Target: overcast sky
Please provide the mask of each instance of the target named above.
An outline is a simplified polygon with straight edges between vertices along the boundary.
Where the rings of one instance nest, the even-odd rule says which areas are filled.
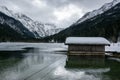
[[[34,20],[35,20],[46,23],[53,23],[60,27],[67,27],[76,21],[86,13],[86,12],[91,11],[95,9],[96,9],[100,8],[103,4],[113,1],[111,0],[0,0],[0,6],[7,6],[8,8],[9,9],[14,11],[15,12],[19,12],[25,14]]]

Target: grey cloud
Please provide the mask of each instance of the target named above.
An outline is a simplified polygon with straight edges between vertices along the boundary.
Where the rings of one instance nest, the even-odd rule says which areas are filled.
[[[107,2],[111,2],[113,0],[39,0],[46,3],[47,5],[47,6],[43,8],[41,7],[37,7],[31,3],[33,2],[31,1],[35,1],[33,0],[1,0],[0,3],[0,5],[3,5],[8,7],[9,9],[14,11],[15,12],[20,12],[27,15],[28,16],[34,19],[35,20],[37,20],[41,22],[48,22],[57,23],[57,25],[64,27],[66,27],[70,25],[74,22],[80,18],[77,14],[76,14],[72,15],[69,19],[64,19],[66,20],[60,21],[58,22],[56,18],[53,13],[55,9],[57,9],[61,8],[61,9],[69,5],[70,4],[76,5],[78,7],[83,10],[83,13],[85,13],[94,9],[96,9],[100,7],[105,3]],[[19,9],[15,9],[15,5],[17,8]],[[75,15],[75,17],[73,16]]]
[[[64,6],[70,4],[74,4],[79,6],[82,7],[82,6],[88,8],[92,9],[97,8],[104,4],[105,3],[112,1],[113,0],[44,0],[46,3],[52,6],[59,7]]]

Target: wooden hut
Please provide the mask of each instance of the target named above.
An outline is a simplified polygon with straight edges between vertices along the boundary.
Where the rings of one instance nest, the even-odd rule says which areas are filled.
[[[101,56],[105,55],[105,46],[109,46],[110,44],[110,42],[104,38],[100,37],[68,37],[65,42],[66,45],[68,45],[68,55],[103,55]]]

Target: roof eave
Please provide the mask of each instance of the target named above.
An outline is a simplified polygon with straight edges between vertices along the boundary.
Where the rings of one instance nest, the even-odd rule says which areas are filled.
[[[74,43],[63,43],[66,45],[101,45],[110,46],[110,44],[86,44]]]

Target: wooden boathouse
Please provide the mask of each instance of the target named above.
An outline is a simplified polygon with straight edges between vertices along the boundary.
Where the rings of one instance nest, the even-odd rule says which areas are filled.
[[[102,37],[68,37],[65,42],[66,45],[68,45],[68,55],[74,55],[72,56],[77,55],[92,55],[101,56],[99,55],[104,56],[105,54],[105,46],[109,46],[110,44],[110,42],[104,38]]]

